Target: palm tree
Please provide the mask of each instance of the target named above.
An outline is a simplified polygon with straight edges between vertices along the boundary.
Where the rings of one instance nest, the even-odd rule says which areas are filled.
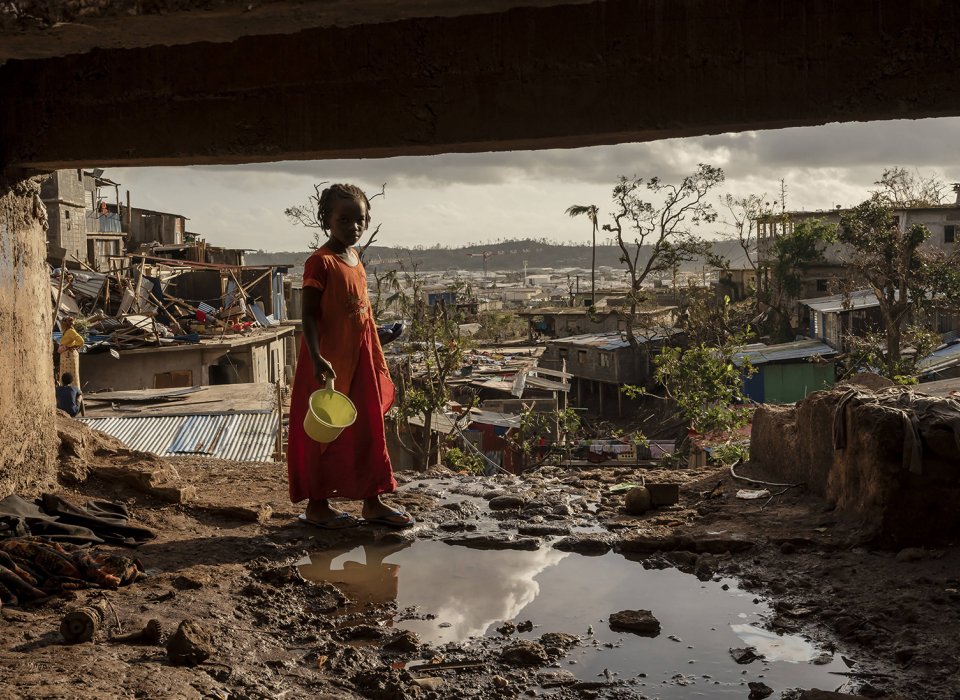
[[[586,215],[590,220],[592,224],[592,248],[591,271],[591,307],[595,307],[596,303],[595,292],[596,248],[596,235],[598,228],[598,218],[599,210],[596,205],[573,205],[567,209],[565,213],[573,218],[582,215]]]

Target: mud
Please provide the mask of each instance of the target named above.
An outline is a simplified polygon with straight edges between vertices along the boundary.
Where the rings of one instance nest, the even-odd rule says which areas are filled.
[[[92,496],[122,499],[141,522],[159,532],[157,539],[135,551],[150,576],[119,591],[81,591],[33,609],[3,608],[0,632],[0,694],[13,698],[169,697],[174,698],[502,698],[531,694],[560,698],[637,698],[712,691],[705,685],[702,649],[688,650],[691,669],[653,663],[629,676],[612,663],[586,678],[581,672],[588,646],[598,640],[597,659],[614,659],[625,643],[601,618],[623,609],[651,609],[664,627],[656,642],[686,647],[685,635],[671,632],[673,609],[666,603],[618,605],[599,584],[578,589],[571,604],[552,594],[490,616],[496,621],[466,640],[433,638],[445,621],[436,611],[398,604],[387,577],[379,600],[351,595],[348,582],[307,582],[296,565],[322,552],[350,551],[362,546],[395,550],[381,559],[384,565],[419,546],[437,547],[448,562],[453,552],[585,561],[605,581],[603,562],[628,559],[643,573],[682,576],[692,588],[735,596],[765,612],[742,622],[737,648],[752,647],[764,660],[740,666],[727,652],[719,664],[747,671],[732,697],[748,697],[750,681],[776,688],[772,697],[798,697],[802,684],[779,683],[762,671],[778,659],[812,659],[839,673],[815,682],[822,691],[860,692],[865,696],[954,700],[957,696],[956,628],[960,620],[960,556],[955,546],[889,551],[872,548],[856,524],[844,520],[817,497],[795,488],[768,502],[736,500],[734,493],[745,485],[720,468],[638,473],[628,468],[568,472],[547,467],[517,479],[507,476],[483,479],[438,472],[425,482],[406,481],[392,500],[418,518],[415,529],[401,532],[369,527],[329,533],[296,522],[297,508],[288,503],[283,465],[180,459],[165,463],[177,488],[193,488],[194,498],[175,504],[90,468],[85,479],[62,487],[66,496],[80,500]],[[680,483],[680,503],[630,517],[623,512],[623,493],[610,493],[614,485],[641,481]],[[57,630],[66,610],[106,598],[111,609],[94,641],[65,647]],[[195,666],[171,664],[165,645],[185,619],[199,626],[207,658]],[[143,629],[151,619],[165,632],[159,645],[108,644],[109,638]],[[568,613],[586,600],[600,603],[592,637]],[[110,448],[98,446],[72,456],[104,465],[112,463]],[[135,457],[118,450],[115,467],[135,468]],[[690,597],[676,588],[676,611]],[[766,475],[746,465],[742,475],[762,478]],[[709,629],[706,611],[697,628]]]

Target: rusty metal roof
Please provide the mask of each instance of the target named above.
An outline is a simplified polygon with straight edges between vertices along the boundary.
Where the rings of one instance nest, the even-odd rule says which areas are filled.
[[[162,456],[181,456],[198,455],[236,461],[270,461],[274,455],[279,418],[277,411],[263,412],[170,416],[88,418],[82,420],[90,427],[116,437],[132,449],[149,452]]]
[[[603,350],[616,350],[629,347],[629,343],[622,331],[612,331],[608,332],[584,334],[548,340],[548,345],[572,345],[597,348]],[[680,331],[669,328],[659,328],[655,329],[646,329],[642,332],[636,330],[634,334],[638,342],[642,343],[666,339]]]

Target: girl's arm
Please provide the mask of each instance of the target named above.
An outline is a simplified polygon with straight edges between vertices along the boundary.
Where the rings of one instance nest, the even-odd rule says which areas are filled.
[[[302,316],[304,337],[314,370],[314,375],[317,381],[321,386],[325,384],[327,378],[335,379],[336,375],[330,363],[320,354],[319,345],[318,326],[316,320],[320,307],[321,291],[313,287],[304,287],[302,291]]]

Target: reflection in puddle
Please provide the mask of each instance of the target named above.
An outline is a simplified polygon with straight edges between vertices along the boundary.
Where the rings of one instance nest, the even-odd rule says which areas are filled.
[[[757,654],[763,655],[767,661],[784,661],[794,663],[809,662],[821,655],[812,644],[800,637],[788,635],[780,635],[765,629],[746,624],[733,624],[730,629],[746,644],[755,648]]]
[[[837,687],[837,678],[828,672],[845,668],[839,660],[822,666],[806,663],[819,654],[813,646],[799,637],[780,636],[753,626],[771,611],[765,604],[756,604],[730,580],[730,591],[673,569],[649,570],[616,554],[587,557],[546,548],[534,552],[473,550],[430,540],[392,546],[373,545],[315,553],[300,569],[306,579],[332,581],[359,603],[396,603],[398,610],[416,609],[415,620],[397,614],[388,624],[416,632],[425,643],[469,642],[471,637],[494,634],[500,622],[530,620],[536,625],[533,632],[516,636],[534,639],[546,632],[564,632],[580,636],[582,641],[561,663],[583,680],[594,680],[606,671],[621,678],[639,678],[639,685],[662,699],[696,697],[745,696],[746,681],[761,679],[776,690],[797,687]],[[606,621],[612,611],[647,608],[661,621],[662,633],[655,639],[610,631]],[[729,650],[747,643],[767,658],[742,667],[733,662]]]

